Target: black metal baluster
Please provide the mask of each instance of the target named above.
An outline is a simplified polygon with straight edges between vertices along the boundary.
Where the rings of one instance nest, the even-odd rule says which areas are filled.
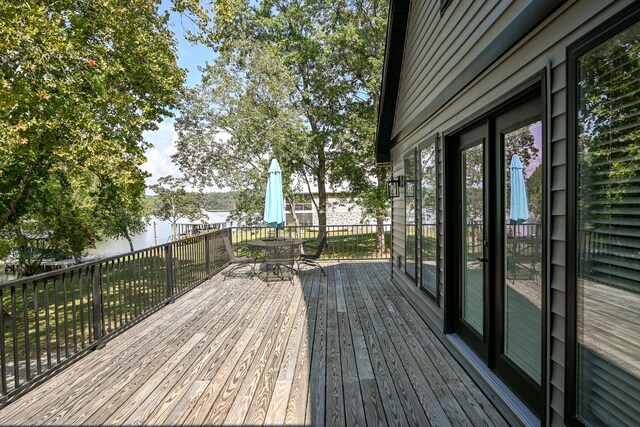
[[[51,335],[50,314],[49,291],[49,284],[48,279],[45,279],[44,284],[44,294],[45,316],[45,320],[46,342],[47,364],[47,369],[51,369]]]
[[[195,256],[194,252],[195,246],[195,240],[191,240],[187,245],[187,249],[189,254],[188,257],[189,257],[188,266],[189,264],[190,280],[189,287],[192,287],[195,283]]]
[[[149,310],[151,306],[151,299],[149,294],[150,288],[150,278],[149,273],[152,271],[149,267],[149,252],[145,251],[143,254],[143,268],[144,276],[143,274],[145,285],[144,284],[145,294],[145,301],[146,307],[145,311]]]
[[[69,336],[68,331],[68,311],[67,307],[68,303],[67,294],[67,284],[66,275],[63,274],[62,277],[63,299],[63,303],[64,303],[63,307],[64,323],[63,321],[64,329],[64,335],[65,343],[64,341],[65,353],[65,357],[68,358],[69,356],[69,351],[68,340]]]
[[[113,308],[113,326],[116,331],[118,327],[117,317],[118,319],[117,309],[118,311],[117,295],[116,297],[117,289],[117,281],[116,270],[115,266],[116,260],[111,260],[111,280],[112,284]]]
[[[56,360],[59,364],[61,360],[60,337],[59,312],[58,297],[58,288],[57,277],[53,277],[54,293],[54,312],[55,320],[56,342]]]
[[[158,263],[159,252],[159,248],[155,247],[152,252],[152,267],[154,272],[153,279],[152,297],[153,301],[153,306],[155,307],[158,305],[160,300],[158,292],[159,288],[161,269],[159,261]]]
[[[14,374],[14,387],[18,388],[20,384],[19,377],[19,349],[18,342],[17,319],[16,315],[17,313],[16,289],[14,285],[9,289],[11,289],[11,297],[12,319],[12,338],[13,352]]]
[[[2,318],[0,322],[0,376],[1,376],[0,380],[2,395],[6,395],[8,391],[7,388],[7,366],[6,362],[5,331],[4,322],[5,324],[4,313],[5,312],[4,305],[4,292],[2,288],[0,288],[0,313],[2,313]]]
[[[96,325],[93,322],[93,301],[92,284],[93,280],[92,267],[88,267],[85,271],[86,295],[87,305],[86,309],[87,333],[87,345],[91,345],[93,342],[93,331]]]
[[[35,334],[36,370],[38,376],[42,371],[41,357],[40,324],[40,320],[38,290],[37,283],[35,280],[33,283],[34,307]]]
[[[106,302],[103,310],[106,316],[103,316],[103,321],[106,327],[104,332],[106,333],[110,332],[112,329],[110,313],[111,309],[111,302],[113,298],[111,287],[111,282],[112,274],[110,274],[109,261],[104,263],[103,284],[103,291],[106,297]]]
[[[74,353],[78,353],[78,345],[77,347],[78,341],[77,327],[76,304],[75,300],[76,296],[75,288],[77,282],[75,278],[75,270],[70,271],[71,295],[72,316],[73,332],[73,341]]]
[[[182,283],[184,279],[184,274],[183,270],[179,268],[180,266],[179,264],[182,260],[182,247],[177,243],[173,244],[173,249],[172,269],[172,273],[174,277],[174,298],[175,294],[179,293],[182,288]]]
[[[102,265],[99,263],[93,265],[91,274],[92,282],[91,286],[92,306],[93,339],[93,343],[97,343],[99,347],[103,336],[104,326],[104,316],[102,312],[102,292],[101,285]]]
[[[107,334],[106,321],[105,317],[109,316],[108,305],[106,310],[105,308],[103,295],[104,293],[105,280],[103,280],[103,275],[102,271],[103,267],[102,263],[96,264],[96,268],[99,268],[99,274],[96,275],[97,285],[94,282],[94,286],[97,286],[97,292],[94,293],[95,297],[95,302],[98,302],[94,307],[97,309],[100,316],[100,322],[98,322],[101,326],[99,339],[102,339],[103,336]],[[105,263],[104,267],[105,271],[104,279],[107,279],[108,269],[108,263]],[[107,291],[109,286],[107,281],[106,285]]]
[[[27,382],[31,379],[30,352],[29,327],[28,308],[29,310],[28,295],[28,290],[27,283],[23,283],[22,288],[23,315],[24,341],[25,363],[25,372]]]
[[[115,278],[116,282],[114,286],[117,287],[118,296],[117,311],[117,316],[114,317],[114,323],[116,318],[120,321],[119,322],[118,327],[122,327],[123,322],[122,307],[122,286],[121,277],[120,258],[118,258],[114,261],[115,265]]]
[[[133,276],[131,267],[132,265],[131,255],[127,255],[126,260],[126,265],[124,277],[125,293],[125,297],[127,301],[125,315],[127,324],[133,317],[133,304],[132,297],[133,295],[132,290],[132,286]]]
[[[135,265],[134,272],[136,279],[136,316],[140,316],[143,310],[142,305],[142,287],[141,280],[142,282],[141,271],[141,266],[140,253],[138,253],[134,255],[135,257]]]
[[[81,348],[85,348],[85,333],[84,310],[84,300],[83,289],[84,279],[83,270],[79,268],[78,273],[78,281],[77,279],[78,285],[79,300],[80,316],[80,322],[81,344]]]

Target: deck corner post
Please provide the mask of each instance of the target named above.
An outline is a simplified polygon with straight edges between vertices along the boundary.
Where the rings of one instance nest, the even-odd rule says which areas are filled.
[[[207,279],[211,277],[211,260],[210,245],[210,241],[211,233],[207,233],[206,235],[205,233],[205,265]]]
[[[94,340],[96,344],[95,349],[100,349],[104,347],[103,339],[102,320],[102,303],[101,280],[101,264],[99,263],[92,266],[92,299],[93,305],[92,309],[93,313],[93,324]]]
[[[167,303],[172,303],[175,301],[173,287],[173,261],[172,250],[173,246],[171,243],[165,246],[165,251],[166,273],[166,297]]]

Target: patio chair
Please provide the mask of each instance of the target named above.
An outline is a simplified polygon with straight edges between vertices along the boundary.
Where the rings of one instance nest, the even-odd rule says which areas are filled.
[[[296,246],[292,241],[291,243],[277,244],[266,248],[265,270],[266,276],[265,281],[269,282],[269,277],[270,273],[278,277],[283,278],[288,274],[288,280],[293,281],[294,267]]]
[[[320,258],[325,245],[327,237],[327,233],[322,233],[318,241],[317,246],[304,244],[305,253],[308,248],[310,253],[300,254],[298,258],[298,272],[300,272],[302,266],[309,266],[316,267],[320,268],[321,272],[326,276],[326,272],[325,271],[318,261]]]
[[[541,250],[542,244],[540,239],[535,236],[507,236],[507,275],[509,280],[516,280],[522,278],[535,279],[541,274]],[[524,277],[519,273],[525,273]]]
[[[229,238],[225,236],[223,239],[226,251],[229,257],[231,265],[225,272],[223,276],[225,279],[230,276],[232,272],[240,268],[247,266],[251,267],[249,274],[250,277],[255,274],[255,267],[256,257],[251,255],[249,256],[245,256],[237,257],[234,252],[232,245]]]

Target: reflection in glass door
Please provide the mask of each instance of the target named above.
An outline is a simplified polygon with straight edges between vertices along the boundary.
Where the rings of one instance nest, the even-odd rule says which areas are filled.
[[[541,349],[542,259],[542,168],[541,121],[536,121],[502,135],[504,151],[504,180],[505,184],[504,203],[505,244],[504,249],[504,286],[503,301],[504,307],[503,354],[509,362],[515,365],[539,385],[541,381]]]
[[[421,241],[419,246],[421,262],[420,283],[421,289],[427,293],[434,301],[438,302],[439,295],[437,271],[438,242],[437,237],[437,183],[436,140],[433,139],[422,144],[419,151],[420,177],[420,231]]]
[[[445,263],[453,296],[448,317],[449,328],[457,333],[534,412],[541,414],[543,398],[541,383],[543,372],[543,224],[543,168],[541,106],[541,96],[533,96],[506,110],[487,118],[482,124],[449,137],[450,148],[446,152],[447,161],[446,180],[451,191],[447,196],[450,215],[445,218],[448,246]]]
[[[543,365],[542,356],[544,352],[542,342],[543,304],[543,153],[541,111],[541,97],[535,96],[509,109],[493,118],[492,163],[496,165],[490,175],[496,189],[489,198],[490,205],[497,207],[491,213],[492,234],[489,240],[495,242],[492,259],[488,266],[492,271],[491,323],[490,351],[493,369],[522,399],[535,413],[542,414],[543,396],[541,384]]]
[[[483,288],[485,268],[484,249],[484,157],[483,152],[484,144],[480,144],[461,150],[462,185],[461,192],[462,207],[461,228],[463,230],[461,250],[462,269],[461,292],[461,317],[478,335],[483,336]]]

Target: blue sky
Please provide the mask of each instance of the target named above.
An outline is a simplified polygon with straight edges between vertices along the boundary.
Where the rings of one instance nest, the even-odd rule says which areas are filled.
[[[175,153],[175,141],[174,118],[166,118],[163,122],[159,123],[157,131],[144,133],[144,139],[154,145],[147,152],[147,162],[141,167],[152,175],[147,181],[147,185],[152,185],[162,176],[168,175],[181,176],[177,167],[172,164],[170,156]],[[183,19],[177,14],[171,14],[170,21],[170,26],[178,42],[178,65],[187,70],[187,86],[194,86],[199,83],[201,74],[197,67],[205,65],[206,61],[211,61],[215,56],[214,50],[202,45],[193,45],[183,37],[184,29],[192,29],[194,25],[187,19]],[[163,0],[161,10],[168,10],[171,2],[167,0]],[[215,191],[216,189],[210,187],[207,191]]]

